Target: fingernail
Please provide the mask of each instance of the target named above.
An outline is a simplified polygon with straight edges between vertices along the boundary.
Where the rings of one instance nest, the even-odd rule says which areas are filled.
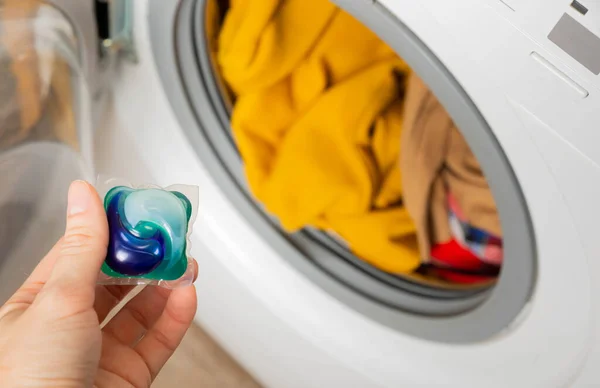
[[[84,212],[89,208],[91,201],[91,193],[87,182],[79,180],[73,182],[70,186],[68,194],[68,215],[73,215]]]

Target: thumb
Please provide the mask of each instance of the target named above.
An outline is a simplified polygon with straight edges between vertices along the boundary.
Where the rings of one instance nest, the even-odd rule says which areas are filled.
[[[105,259],[108,241],[108,226],[105,212],[101,201],[95,189],[85,181],[74,181],[69,188],[66,230],[64,236],[58,243],[58,257],[51,274],[46,284],[47,288],[58,288],[85,295],[89,294],[93,295],[97,279],[102,263]]]

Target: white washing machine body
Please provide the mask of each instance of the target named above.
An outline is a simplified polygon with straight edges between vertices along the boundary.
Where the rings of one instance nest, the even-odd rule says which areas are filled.
[[[600,385],[600,296],[600,246],[597,242],[597,220],[600,213],[600,79],[596,71],[598,55],[568,45],[583,39],[592,51],[600,33],[600,3],[582,0],[586,15],[563,0],[421,0],[339,1],[340,5],[378,32],[376,14],[398,22],[420,39],[468,95],[491,128],[518,183],[533,235],[528,237],[536,258],[530,287],[517,297],[524,301],[502,328],[486,335],[470,317],[475,335],[472,340],[454,330],[470,314],[492,310],[504,291],[518,286],[519,276],[499,285],[472,311],[454,316],[418,317],[404,330],[402,321],[395,326],[368,315],[369,307],[359,308],[345,302],[297,269],[236,205],[205,162],[203,153],[190,138],[190,130],[179,113],[185,97],[173,98],[173,80],[179,69],[172,67],[172,78],[167,73],[169,52],[157,50],[157,39],[173,45],[173,35],[157,35],[158,23],[173,23],[172,14],[155,15],[158,7],[153,0],[132,1],[133,34],[138,63],[120,62],[112,78],[112,104],[96,132],[95,171],[142,182],[197,184],[200,188],[200,209],[192,237],[192,252],[199,263],[197,319],[253,374],[268,387],[396,387],[403,386],[542,387]],[[518,228],[501,212],[503,230]],[[491,179],[495,194],[502,193],[504,181]],[[169,7],[180,13],[186,2],[173,1]],[[432,325],[427,335],[419,331],[419,322]],[[381,36],[394,47],[394,35]],[[484,148],[474,151],[481,160]],[[448,327],[448,340],[444,340],[444,327]]]

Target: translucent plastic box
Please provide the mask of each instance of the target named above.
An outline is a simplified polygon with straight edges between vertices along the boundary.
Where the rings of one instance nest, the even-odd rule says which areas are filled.
[[[44,2],[28,0],[9,0],[0,2],[0,244],[2,251],[0,258],[0,304],[17,288],[42,257],[63,233],[67,190],[70,182],[75,179],[91,179],[91,134],[89,114],[89,94],[82,74],[78,41],[71,25],[60,12]]]

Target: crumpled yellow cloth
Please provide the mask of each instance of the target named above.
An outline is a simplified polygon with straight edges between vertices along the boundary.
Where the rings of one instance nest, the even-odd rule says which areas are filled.
[[[265,1],[233,0],[220,33],[218,59],[223,76],[236,96],[232,117],[232,129],[244,163],[251,191],[270,213],[276,215],[286,230],[293,231],[309,225],[336,232],[358,256],[383,270],[395,273],[409,273],[420,264],[415,227],[402,203],[401,174],[399,160],[403,102],[402,98],[408,67],[388,46],[355,19],[326,0],[269,0]]]

